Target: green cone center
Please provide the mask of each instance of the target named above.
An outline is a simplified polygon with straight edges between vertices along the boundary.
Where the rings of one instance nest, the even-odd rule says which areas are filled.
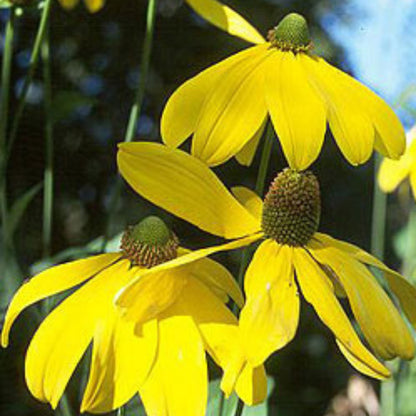
[[[311,39],[307,22],[305,18],[301,15],[296,13],[290,13],[282,19],[278,25],[274,29],[269,32],[268,40],[272,43],[272,45],[284,51],[291,51],[295,53],[308,51],[311,47]]]
[[[136,225],[128,227],[122,236],[120,248],[125,256],[131,261],[132,265],[148,268],[164,263],[177,257],[178,240],[174,233],[167,227],[163,220],[155,216],[149,216]]]
[[[299,172],[289,169],[285,169],[275,177],[264,200],[262,218],[262,228],[267,238],[271,238],[281,244],[292,246],[303,246],[307,244],[318,229],[321,209],[319,183],[313,172]]]

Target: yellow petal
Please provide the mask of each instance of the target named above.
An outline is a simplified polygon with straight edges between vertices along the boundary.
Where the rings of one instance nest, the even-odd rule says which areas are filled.
[[[29,389],[34,396],[42,401],[48,402],[55,408],[72,374],[90,342],[99,323],[106,315],[106,311],[111,304],[112,299],[117,290],[130,278],[134,270],[129,271],[130,263],[126,260],[122,260],[101,272],[65,300],[49,314],[39,327],[31,341],[27,352],[25,364],[26,381]]]
[[[334,294],[332,284],[325,273],[318,264],[304,248],[294,250],[294,260],[297,278],[302,292],[306,300],[311,303],[321,320],[331,329],[338,341],[341,350],[353,366],[365,374],[377,378],[384,378],[389,376],[389,372],[364,346],[359,339],[337,299]]]
[[[149,269],[140,270],[136,275],[118,294],[115,301],[117,305],[122,305],[123,308],[129,308],[131,304],[134,304],[134,296],[130,296],[129,292],[132,291],[139,280],[148,275],[159,272],[172,269],[201,259],[215,253],[223,251],[231,250],[246,246],[262,238],[262,234],[256,234],[254,235],[237,240],[221,245],[194,251],[176,258],[177,259],[172,260]],[[130,298],[130,302],[126,301]]]
[[[263,95],[264,61],[271,52],[267,50],[267,44],[251,47],[251,54],[242,61],[225,71],[215,84],[207,96],[198,121],[192,143],[192,154],[211,166],[215,166],[225,162],[239,152],[253,137],[258,131],[264,122],[267,113]]]
[[[280,246],[270,239],[263,242],[256,251],[246,273],[245,280],[246,303],[241,312],[240,319],[240,325],[242,340],[245,346],[245,354],[250,364],[255,367],[263,363],[270,354],[286,345],[294,336],[297,328],[299,316],[299,299],[296,285],[294,281],[294,272],[292,262],[292,249],[287,246]]]
[[[102,9],[105,4],[105,0],[84,0],[89,12],[94,13],[95,13]]]
[[[2,331],[1,340],[1,345],[7,348],[10,329],[13,323],[22,310],[40,300],[78,285],[116,261],[121,257],[121,253],[109,253],[71,262],[50,268],[40,273],[29,280],[21,286],[13,298],[8,308]]]
[[[377,268],[382,271],[386,279],[391,290],[400,302],[400,305],[405,313],[411,324],[416,328],[416,288],[402,276],[382,263],[382,262],[373,256],[356,246],[333,238],[324,234],[317,233],[318,239],[326,244],[326,245],[335,247],[340,250],[352,256],[357,260],[363,263]]]
[[[390,192],[394,191],[397,187],[410,173],[411,166],[410,163],[410,159],[406,154],[399,160],[394,160],[385,158],[382,162],[378,174],[378,182],[381,189],[385,192]]]
[[[255,192],[248,188],[241,186],[236,186],[231,189],[232,193],[241,204],[257,219],[259,223],[260,228],[263,206],[263,201]]]
[[[247,364],[242,371],[236,383],[235,389],[237,394],[245,404],[250,406],[262,403],[267,397],[267,378],[264,366],[262,365],[254,368]]]
[[[258,44],[266,42],[260,34],[252,25],[239,14],[229,7],[215,0],[186,0],[187,3],[200,15],[209,22],[232,35],[239,37],[251,43]]]
[[[358,261],[352,256],[341,251],[335,247],[327,244],[316,235],[314,240],[309,243],[309,247],[313,250],[313,256],[320,262],[331,268],[337,275],[347,294],[353,312],[366,338],[374,351],[382,358],[389,359],[399,356],[405,359],[411,359],[414,354],[415,346],[411,335],[403,320],[390,299],[380,286],[374,277],[363,264]]]
[[[416,168],[413,167],[412,171],[410,175],[410,184],[412,191],[413,195],[416,201]]]
[[[208,378],[205,353],[201,336],[191,317],[187,316],[181,316],[181,311],[175,311],[171,309],[172,315],[162,319],[159,323],[159,348],[154,366],[148,378],[139,390],[147,414],[153,416],[192,416],[205,414],[207,402]]]
[[[191,264],[188,271],[193,279],[197,279],[205,284],[210,290],[216,294],[218,293],[226,295],[226,300],[229,297],[241,308],[244,302],[243,295],[235,279],[227,269],[219,263],[209,258],[203,258]],[[223,300],[225,296],[221,296]]]
[[[267,61],[265,85],[265,92],[267,107],[287,160],[291,168],[298,170],[304,170],[318,157],[323,143],[326,127],[326,110],[321,99],[310,85],[303,69],[300,54],[295,55],[289,52],[276,51]]]
[[[354,94],[354,85],[346,85],[347,78],[344,79],[340,71],[336,71],[323,60],[309,57],[305,55],[300,58],[305,68],[309,75],[309,80],[316,90],[326,104],[327,110],[327,115],[330,128],[337,143],[346,159],[353,165],[361,164],[367,161],[371,155],[373,150],[375,133],[372,121],[356,94]]]
[[[137,142],[121,144],[118,156],[118,163],[121,174],[136,192],[167,211],[188,221],[205,231],[228,239],[237,238],[259,231],[259,223],[233,197],[214,173],[202,162],[182,151],[154,143]]]
[[[143,325],[139,334],[134,332],[134,324],[126,321],[121,318],[111,303],[106,317],[102,319],[95,329],[91,364],[91,368],[81,407],[81,414],[85,411],[92,413],[106,413],[118,408],[128,402],[137,392],[139,387],[145,380],[152,366],[157,349],[157,334],[158,326],[156,320],[150,321]]]
[[[249,140],[239,152],[235,156],[238,163],[244,166],[249,166],[251,165],[258,147],[259,142],[264,132],[268,120],[265,120],[253,137]]]
[[[205,101],[206,97],[215,86],[217,81],[224,73],[237,65],[242,61],[252,56],[257,49],[253,48],[249,48],[226,59],[210,67],[187,81],[178,88],[170,97],[163,111],[161,119],[161,134],[164,143],[171,147],[179,147],[195,130],[199,115]]]
[[[302,57],[303,61],[311,77],[311,83],[316,82],[318,88],[327,94],[327,99],[331,128],[340,146],[344,139],[338,134],[342,133],[341,127],[345,133],[351,134],[355,131],[357,135],[356,140],[351,136],[352,144],[350,143],[351,151],[356,153],[357,158],[352,158],[351,163],[362,163],[369,152],[370,140],[370,130],[364,117],[374,126],[373,140],[375,148],[387,157],[397,158],[405,151],[405,135],[404,130],[398,118],[390,107],[379,97],[369,89],[345,73],[330,65],[320,58],[311,58]],[[337,111],[330,108],[331,103],[337,107]],[[349,161],[350,157],[348,152],[344,154]],[[345,141],[344,145],[347,151],[349,147]],[[365,132],[358,131],[360,125]],[[350,127],[347,123],[351,123],[355,128]],[[340,120],[341,114],[344,120]]]
[[[175,302],[176,298],[180,296],[189,276],[188,268],[184,267],[178,267],[173,269],[145,275],[141,277],[141,270],[136,276],[140,276],[136,282],[129,291],[123,293],[125,295],[119,298],[118,305],[121,309],[122,314],[125,319],[135,322],[139,324],[155,318],[162,312]]]

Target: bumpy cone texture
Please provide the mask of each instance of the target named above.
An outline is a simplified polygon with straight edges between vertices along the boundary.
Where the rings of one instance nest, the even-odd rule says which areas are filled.
[[[282,19],[278,25],[274,29],[269,32],[268,39],[272,44],[274,46],[284,51],[291,51],[295,53],[304,52],[308,51],[311,47],[311,40],[308,25],[306,19],[302,16],[296,13],[290,13]]]
[[[319,184],[317,178],[310,172],[299,172],[289,169],[285,169],[275,177],[264,200],[262,218],[262,229],[266,236],[275,240],[279,243],[291,246],[303,246],[307,244],[318,229],[321,209]]]
[[[141,221],[139,224],[127,228],[122,237],[120,247],[125,256],[131,261],[132,265],[146,268],[150,268],[160,264],[164,263],[177,257],[178,241],[176,236],[166,225],[160,218],[154,216],[150,216]]]

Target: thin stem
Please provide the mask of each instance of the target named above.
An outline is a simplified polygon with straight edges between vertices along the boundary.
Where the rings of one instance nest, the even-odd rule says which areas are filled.
[[[387,208],[387,195],[383,192],[381,190],[377,184],[377,175],[382,159],[381,155],[377,153],[375,156],[374,173],[373,207],[372,212],[371,244],[371,253],[381,260],[384,258],[385,240],[386,206]]]
[[[147,81],[149,69],[154,34],[154,30],[156,15],[156,10],[157,0],[149,0],[148,2],[146,22],[146,30],[142,48],[141,65],[137,90],[135,100],[132,106],[124,139],[125,142],[131,142],[134,138],[136,126],[141,112]],[[113,193],[111,197],[107,222],[102,249],[104,250],[108,240],[111,230],[111,222],[116,210],[121,191],[121,187],[122,183],[121,178],[118,174]]]
[[[255,189],[256,193],[260,196],[264,193],[265,181],[269,164],[271,153],[272,145],[273,147],[274,131],[273,126],[271,122],[269,122],[265,136],[265,141],[263,147],[257,178],[256,183]]]
[[[403,260],[403,265],[402,269],[404,276],[408,278],[415,284],[415,280],[413,274],[415,270],[416,264],[416,241],[415,237],[416,233],[416,207],[412,201],[412,206],[409,214],[407,228],[407,235],[406,254]]]
[[[117,412],[117,416],[124,416],[125,414],[125,410],[123,405],[122,407],[118,408]]]
[[[44,104],[45,114],[45,157],[44,180],[43,209],[43,231],[42,235],[43,249],[43,256],[46,257],[50,256],[51,252],[52,221],[53,215],[53,155],[54,151],[53,134],[53,124],[51,116],[52,97],[51,84],[51,66],[50,57],[49,34],[49,23],[45,28],[45,35],[43,43],[42,41],[41,53],[43,65]]]
[[[237,405],[236,410],[234,415],[237,416],[241,416],[243,413],[244,408],[244,404],[240,398],[237,403]]]
[[[26,102],[26,97],[33,79],[39,59],[41,48],[47,28],[47,23],[49,19],[52,0],[45,0],[41,17],[30,59],[28,72],[18,99],[18,103],[14,118],[11,127],[10,135],[7,150],[6,157],[9,157],[12,147],[14,143],[20,122]]]
[[[3,59],[2,65],[1,82],[2,89],[0,107],[0,205],[2,224],[2,235],[3,249],[6,250],[9,246],[8,223],[8,213],[6,184],[6,159],[5,155],[6,151],[6,146],[7,124],[9,111],[10,89],[11,71],[13,51],[13,44],[15,20],[15,9],[13,6],[10,10],[9,19],[6,26],[5,33]]]

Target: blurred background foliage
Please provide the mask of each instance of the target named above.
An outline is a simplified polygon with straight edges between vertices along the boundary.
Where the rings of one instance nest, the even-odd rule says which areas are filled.
[[[115,156],[117,143],[123,139],[140,72],[140,56],[145,26],[146,0],[109,0],[102,11],[91,16],[82,5],[69,12],[62,9],[56,1],[52,6],[50,33],[51,43],[55,173],[52,258],[42,260],[42,192],[37,192],[19,223],[15,237],[18,264],[11,270],[1,270],[2,275],[15,273],[16,281],[51,263],[79,257],[99,249],[98,238],[105,233],[110,197],[117,176]],[[415,2],[391,0],[230,0],[226,2],[240,12],[265,35],[287,12],[296,11],[306,16],[310,24],[316,52],[369,85],[395,105],[407,127],[414,123],[415,56],[411,51],[414,35]],[[377,383],[351,376],[355,373],[338,351],[332,336],[304,301],[302,305],[301,324],[295,341],[267,361],[267,368],[274,381],[268,404],[256,414],[291,416],[378,414]],[[138,140],[159,140],[159,120],[164,103],[175,88],[188,78],[215,62],[247,46],[243,41],[231,37],[206,23],[180,0],[159,0],[153,51],[144,104],[135,135]],[[323,200],[321,231],[370,249],[374,162],[355,169],[348,165],[328,135],[322,154],[312,168],[320,177]],[[42,181],[45,157],[44,146],[45,141],[42,75],[40,64],[27,97],[27,104],[7,171],[8,199],[10,203]],[[37,322],[36,314],[25,313],[12,332],[11,348],[0,351],[0,415],[32,416],[53,414],[48,406],[36,402],[29,394],[24,384],[24,352]],[[151,213],[159,214],[170,223],[184,246],[192,248],[207,246],[216,240],[176,218],[169,217],[124,187],[115,215],[111,220],[111,236],[116,236],[126,226]],[[25,9],[17,19],[12,72],[11,115],[16,108],[16,100],[26,74],[40,13],[36,5]],[[397,197],[389,202],[387,264],[398,267],[400,259],[393,250],[393,235],[405,222],[407,206]],[[240,167],[235,161],[216,169],[228,185],[244,184],[253,187],[259,160],[258,154],[251,168]],[[275,143],[268,180],[285,165],[279,146]],[[235,274],[238,269],[240,252],[233,252],[216,256]],[[78,415],[80,377],[79,373],[70,386],[69,401]],[[350,396],[357,398],[356,391],[365,392],[363,400],[371,403],[352,411]],[[0,48],[4,48],[4,30],[9,10],[0,9]],[[4,283],[1,287],[2,315],[10,297]],[[127,414],[138,414],[134,404]]]

